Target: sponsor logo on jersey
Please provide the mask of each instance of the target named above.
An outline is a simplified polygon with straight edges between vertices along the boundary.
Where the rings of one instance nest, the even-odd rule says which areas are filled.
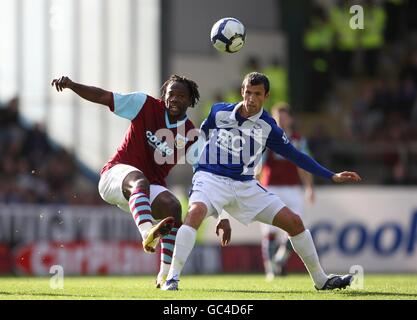
[[[239,135],[239,131],[237,131],[237,134],[234,134],[232,130],[230,131],[224,129],[220,129],[217,136],[216,145],[221,149],[231,154],[235,157],[240,157],[240,153],[243,149],[243,145],[245,145],[246,141],[243,137]]]
[[[146,136],[149,144],[154,148],[160,152],[164,156],[168,155],[169,156],[173,154],[174,152],[174,150],[168,146],[167,142],[166,141],[162,142],[157,136],[150,131],[146,131]]]

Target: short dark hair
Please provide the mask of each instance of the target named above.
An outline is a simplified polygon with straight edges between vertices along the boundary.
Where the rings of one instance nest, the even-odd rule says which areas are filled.
[[[166,90],[169,85],[174,82],[179,82],[184,84],[189,90],[189,92],[191,100],[191,107],[194,107],[199,100],[200,99],[200,95],[198,90],[198,86],[194,81],[184,77],[174,74],[175,75],[171,75],[169,79],[165,82],[161,88],[161,93],[162,91],[161,97],[163,101],[165,98]]]
[[[269,92],[270,88],[270,84],[269,80],[267,76],[261,73],[257,72],[252,72],[248,74],[247,74],[244,79],[242,83],[242,88],[247,82],[247,84],[254,85],[258,85],[263,84],[263,85],[265,89],[265,94],[267,94]]]

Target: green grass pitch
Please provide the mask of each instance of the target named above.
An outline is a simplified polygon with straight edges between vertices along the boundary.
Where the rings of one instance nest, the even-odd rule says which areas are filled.
[[[0,299],[47,300],[45,299],[88,300],[116,300],[120,299],[159,300],[284,300],[351,300],[388,299],[417,300],[417,275],[365,275],[363,288],[319,292],[314,289],[308,274],[299,274],[278,278],[271,282],[266,282],[262,274],[238,274],[236,275],[186,275],[181,278],[179,292],[167,292],[154,288],[154,276],[118,277],[113,276],[91,277],[64,277],[64,289],[51,289],[49,277],[0,277]]]

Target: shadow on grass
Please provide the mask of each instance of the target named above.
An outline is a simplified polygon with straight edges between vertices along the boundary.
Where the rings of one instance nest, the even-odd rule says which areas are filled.
[[[224,293],[237,293],[260,294],[307,294],[311,293],[318,294],[339,294],[354,297],[369,296],[371,297],[386,296],[387,298],[392,297],[404,297],[417,298],[417,293],[414,294],[410,293],[384,292],[377,292],[360,290],[355,290],[355,291],[347,289],[347,290],[318,291],[308,292],[310,291],[290,290],[292,291],[286,290],[239,290],[217,289],[194,289],[192,290],[199,291],[219,292]]]
[[[8,292],[0,291],[0,297],[3,296],[43,296],[48,297],[46,296],[53,297],[76,297],[95,298],[106,298],[103,296],[86,295],[74,294],[54,293],[40,293],[36,292],[32,293],[22,292]]]
[[[411,294],[413,293],[408,293],[388,292],[378,292],[372,291],[358,290],[352,291],[354,290],[350,290],[348,291],[344,291],[339,293],[350,296],[382,296],[401,297],[412,297],[417,298],[417,293]]]
[[[226,292],[235,293],[242,293],[261,294],[289,294],[293,293],[294,294],[306,293],[306,291],[295,291],[297,290],[291,291],[287,291],[267,290],[238,290],[218,289],[208,289],[210,290],[204,289],[193,289],[193,291],[204,291],[215,292],[228,293]]]

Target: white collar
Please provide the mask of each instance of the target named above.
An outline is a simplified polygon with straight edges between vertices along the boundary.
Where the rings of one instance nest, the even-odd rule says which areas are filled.
[[[242,101],[238,103],[237,103],[232,112],[230,116],[230,119],[236,120],[236,114],[238,110],[242,105],[243,107],[243,101]],[[247,119],[253,122],[254,122],[258,121],[261,116],[263,112],[263,108],[261,108],[261,110],[256,114],[248,118]]]

